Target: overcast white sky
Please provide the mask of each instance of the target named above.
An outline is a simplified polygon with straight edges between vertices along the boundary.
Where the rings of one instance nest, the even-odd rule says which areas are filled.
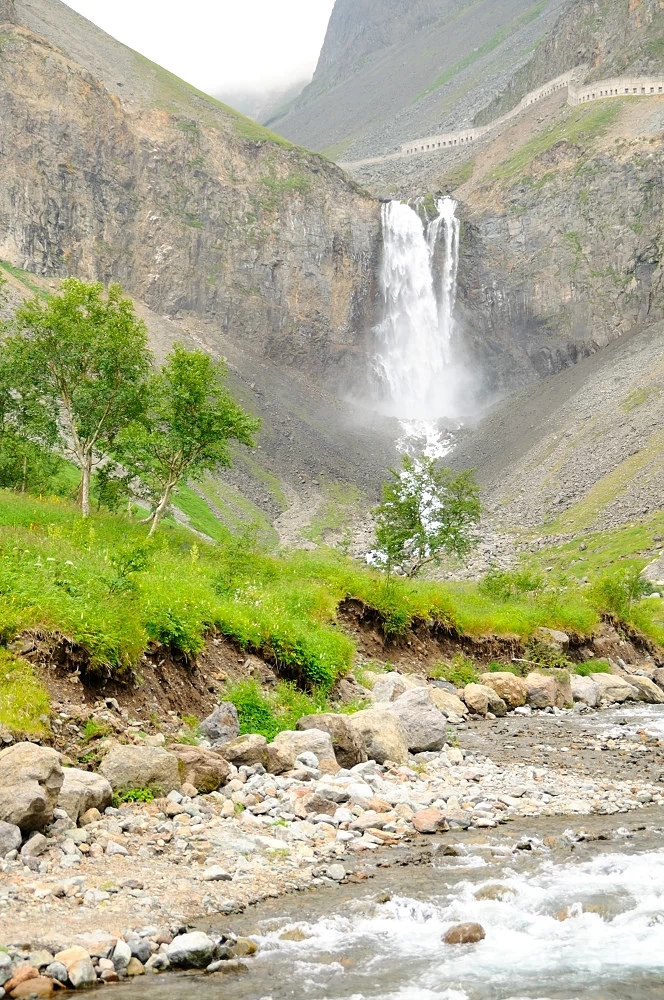
[[[334,0],[176,0],[65,0],[68,5],[120,40],[203,90],[212,93],[248,88],[257,90],[300,80],[312,74],[321,48]]]

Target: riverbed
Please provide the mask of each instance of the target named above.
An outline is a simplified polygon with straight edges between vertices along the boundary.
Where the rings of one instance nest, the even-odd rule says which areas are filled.
[[[204,1000],[224,994],[239,1000],[540,1000],[661,1000],[664,988],[664,810],[656,809],[635,817],[598,817],[520,822],[486,835],[469,832],[436,839],[424,864],[375,872],[375,877],[362,885],[348,885],[263,904],[233,923],[236,931],[251,934],[261,948],[242,977],[165,977],[121,990],[122,1000],[170,1000],[191,995]],[[478,922],[487,936],[477,944],[458,946],[444,944],[441,938],[450,927],[463,922]]]

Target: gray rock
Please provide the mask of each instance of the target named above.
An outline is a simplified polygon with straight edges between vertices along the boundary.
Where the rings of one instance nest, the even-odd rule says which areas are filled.
[[[217,747],[219,753],[224,759],[238,767],[243,766],[254,766],[258,764],[265,764],[267,757],[267,741],[264,736],[257,734],[244,735]]]
[[[320,768],[329,772],[338,770],[336,759],[330,735],[322,730],[312,729],[308,729],[301,731],[284,731],[279,733],[267,748],[268,758],[266,767],[272,774],[279,774],[293,769],[299,756],[303,753],[312,753],[316,756]]]
[[[480,676],[480,684],[490,688],[503,700],[509,709],[520,707],[526,704],[528,696],[528,688],[524,679],[507,671],[505,672],[487,672]]]
[[[226,744],[236,739],[240,733],[240,725],[236,707],[231,702],[224,702],[216,706],[213,711],[200,725],[201,735],[207,739],[214,745]]]
[[[177,936],[168,946],[166,953],[170,963],[175,966],[187,968],[206,968],[213,959],[215,950],[214,942],[203,932],[193,932]]]
[[[449,719],[465,719],[468,715],[468,708],[464,703],[456,694],[455,690],[451,684],[452,692],[447,687],[435,686],[429,687],[429,692],[432,702],[439,711]]]
[[[566,652],[569,647],[569,636],[565,633],[561,631],[552,629],[545,627],[539,627],[534,634],[534,638],[562,652]]]
[[[329,866],[326,871],[327,877],[337,882],[341,882],[346,876],[346,871],[343,865],[339,863],[336,863]]]
[[[195,746],[182,744],[171,747],[170,752],[178,758],[182,784],[190,784],[200,793],[205,794],[219,789],[228,779],[230,772],[230,764],[219,752]]]
[[[90,959],[81,959],[68,968],[69,980],[74,988],[79,989],[88,988],[96,984],[97,978],[95,970]]]
[[[0,951],[0,987],[5,986],[3,985],[13,977],[13,965],[12,960],[8,954]]]
[[[166,954],[160,953],[156,953],[149,958],[145,964],[146,972],[152,972],[156,973],[166,971],[170,968],[170,962]]]
[[[4,857],[12,851],[20,849],[22,839],[22,835],[20,829],[17,825],[0,820],[0,858]]]
[[[375,708],[363,710],[348,717],[350,722],[363,739],[368,759],[381,764],[388,760],[402,765],[408,762],[408,736],[404,726],[397,714],[387,710],[389,705],[381,706]]]
[[[100,772],[110,783],[114,791],[142,788],[150,789],[156,794],[165,794],[180,787],[179,758],[163,749],[144,746],[131,746],[115,745],[101,762]]]
[[[19,827],[24,833],[43,828],[53,820],[53,813],[64,778],[63,770],[60,764],[60,755],[54,750],[22,741],[0,751],[0,820]]]
[[[489,711],[500,718],[505,715],[507,711],[507,707],[505,703],[492,688],[482,684],[470,683],[464,688],[463,695],[464,700],[469,709],[479,715],[486,716]]]
[[[68,977],[67,970],[63,963],[54,961],[48,965],[44,971],[44,975],[65,984]]]
[[[592,678],[576,675],[572,675],[571,680],[571,685],[574,702],[584,704],[592,708],[596,708],[599,704],[599,700],[600,694],[598,686]]]
[[[112,957],[113,964],[116,971],[122,971],[126,969],[132,956],[132,951],[128,944],[123,939],[118,939],[113,952]]]
[[[120,844],[112,840],[107,843],[106,852],[107,856],[128,856],[129,852],[127,848]]]
[[[126,942],[130,949],[132,956],[139,960],[142,964],[146,963],[152,954],[149,942],[143,938],[137,935],[127,937]]]
[[[407,691],[395,700],[384,706],[385,710],[397,716],[401,722],[406,733],[408,749],[414,753],[439,750],[444,746],[447,732],[447,718],[435,707],[427,687],[417,687]]]
[[[231,881],[232,877],[231,875],[218,866],[214,866],[204,871],[201,877],[203,881]]]
[[[72,820],[76,823],[82,815],[90,809],[95,808],[101,812],[112,803],[113,790],[108,780],[104,776],[74,768],[64,768],[64,780],[57,802],[58,807],[64,810]]]
[[[49,846],[49,841],[43,834],[35,832],[31,835],[22,846],[20,853],[22,858],[37,858],[47,850]]]
[[[655,560],[647,565],[642,572],[642,577],[649,583],[658,588],[664,588],[664,552]]]
[[[334,752],[337,762],[341,767],[350,768],[367,760],[367,755],[364,741],[349,720],[349,716],[341,714],[322,713],[303,717],[297,722],[297,729],[301,731],[315,729],[328,733],[331,739]]]
[[[639,700],[651,704],[664,704],[664,692],[660,687],[647,677],[636,675],[629,675],[629,683],[637,688],[639,695]]]
[[[625,678],[616,674],[609,674],[597,673],[591,675],[592,679],[596,684],[599,690],[599,705],[615,702],[622,703],[626,701],[634,701],[639,700],[639,690],[634,686]]]

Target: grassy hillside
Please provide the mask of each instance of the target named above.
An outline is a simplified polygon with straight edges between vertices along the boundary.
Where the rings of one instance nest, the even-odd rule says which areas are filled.
[[[176,653],[192,658],[202,649],[208,634],[215,631],[276,665],[281,676],[313,689],[327,690],[353,663],[354,643],[337,624],[338,603],[350,596],[375,610],[386,634],[395,638],[405,633],[415,620],[437,624],[452,634],[517,636],[526,639],[541,625],[566,629],[580,635],[591,635],[604,611],[616,612],[590,588],[574,585],[570,579],[518,577],[496,588],[492,583],[446,585],[398,580],[386,589],[384,578],[332,550],[273,555],[257,547],[248,536],[234,536],[219,529],[220,544],[206,544],[183,528],[167,524],[151,543],[146,542],[147,529],[130,516],[97,514],[84,521],[73,507],[57,499],[35,499],[4,491],[0,493],[0,642],[7,644],[27,629],[47,632],[75,644],[88,672],[101,677],[130,675],[150,642],[162,643]],[[625,617],[655,640],[664,642],[663,602],[645,601],[633,607]]]

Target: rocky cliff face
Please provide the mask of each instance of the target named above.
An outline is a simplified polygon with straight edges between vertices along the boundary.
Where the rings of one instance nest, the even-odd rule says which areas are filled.
[[[664,193],[661,182],[664,154],[661,128],[653,124],[664,116],[664,102],[608,107],[584,113],[587,130],[601,114],[614,116],[614,125],[594,143],[562,137],[523,168],[509,176],[509,161],[482,182],[461,187],[465,223],[461,249],[459,311],[464,350],[482,374],[484,386],[502,392],[535,378],[553,374],[629,332],[657,322],[664,317]],[[643,135],[641,129],[650,123],[651,131]]]
[[[567,5],[554,29],[541,43],[530,60],[516,72],[506,88],[491,101],[476,117],[476,124],[483,124],[503,114],[517,104],[526,93],[542,85],[552,78],[578,66],[587,67],[586,79],[591,80],[626,74],[645,75],[660,73],[664,66],[664,3],[660,0],[605,0],[601,4],[593,0],[576,0]]]
[[[19,5],[20,26],[7,23],[13,4],[1,0],[0,63],[0,256],[37,273],[118,281],[158,314],[205,322],[221,354],[227,343],[332,383],[343,380],[372,323],[380,223],[378,205],[329,163],[276,138],[104,36],[102,46],[90,33],[102,34],[55,0]],[[68,52],[23,25],[28,22],[54,34]],[[102,54],[90,59],[91,71],[75,59],[91,51]],[[63,42],[60,8],[68,28]]]
[[[444,0],[337,0],[314,80],[291,105],[268,123],[283,135],[344,162],[395,150],[401,142],[469,122],[509,81],[514,72],[528,58],[539,39],[550,31],[566,0],[545,0],[525,4],[523,0]]]

